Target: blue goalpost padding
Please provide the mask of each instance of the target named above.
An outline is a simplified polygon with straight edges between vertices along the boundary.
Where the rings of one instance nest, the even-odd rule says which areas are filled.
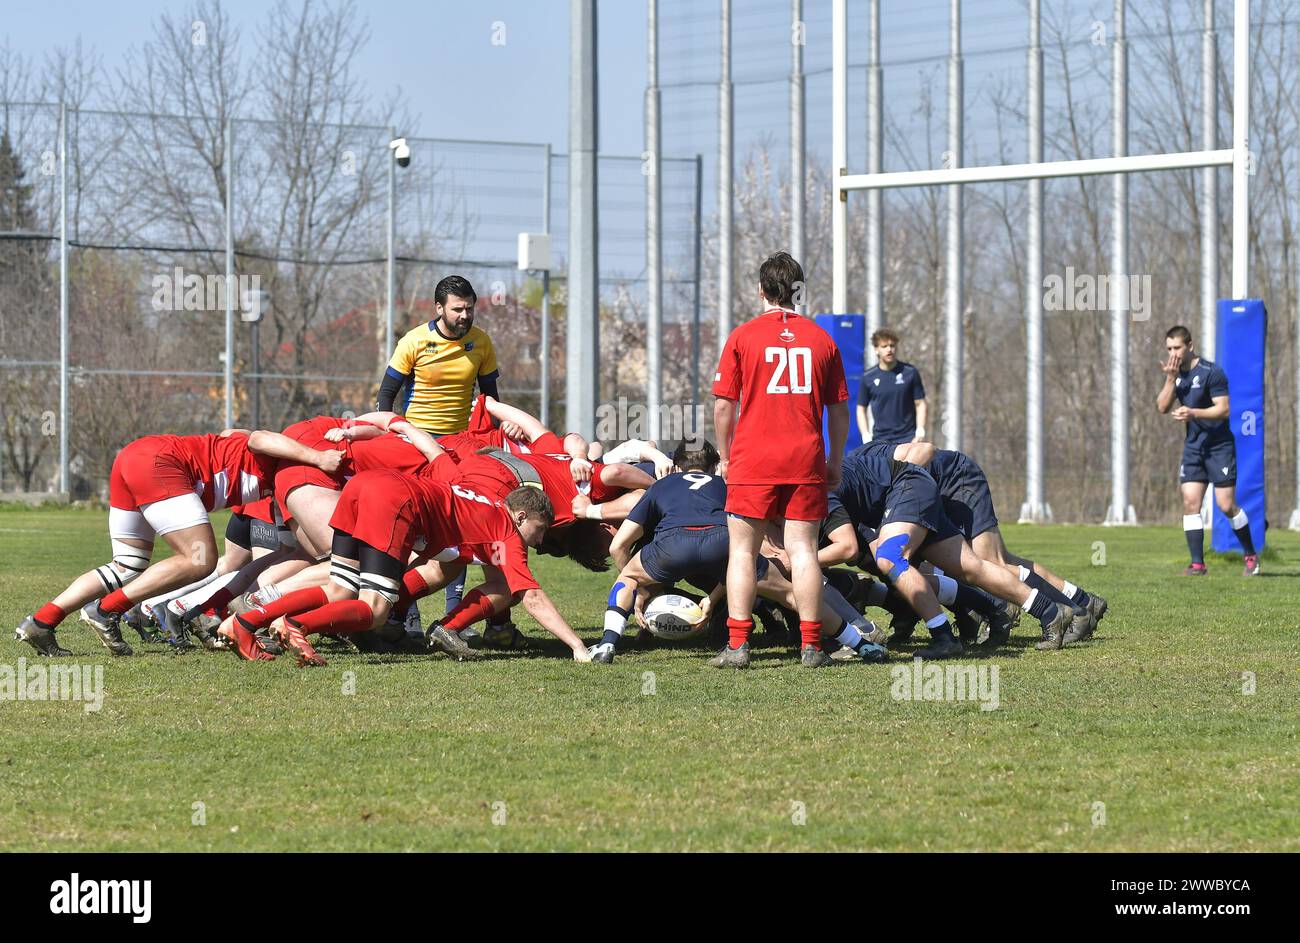
[[[1255,549],[1264,549],[1266,516],[1264,390],[1267,313],[1262,299],[1222,299],[1218,301],[1217,361],[1224,371],[1229,382],[1230,412],[1229,420],[1235,442],[1237,465],[1236,501],[1248,515]],[[1225,515],[1215,506],[1214,510],[1212,547],[1217,552],[1239,552],[1240,546]]]
[[[839,348],[846,376],[849,395],[848,405],[850,410],[849,430],[845,448],[845,454],[862,445],[861,435],[857,426],[856,415],[861,378],[864,372],[864,360],[866,348],[865,316],[861,314],[822,314],[814,316],[815,323],[828,333]],[[829,440],[826,419],[823,415],[823,441],[829,450]]]

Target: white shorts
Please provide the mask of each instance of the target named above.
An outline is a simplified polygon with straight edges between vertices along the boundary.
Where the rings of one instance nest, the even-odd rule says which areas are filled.
[[[137,539],[152,542],[156,535],[162,535],[207,523],[210,518],[199,496],[191,493],[170,498],[144,505],[138,510],[127,510],[110,507],[109,520],[110,539]]]

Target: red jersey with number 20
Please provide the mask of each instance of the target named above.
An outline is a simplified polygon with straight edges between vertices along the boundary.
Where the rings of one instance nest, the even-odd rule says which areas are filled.
[[[740,412],[729,453],[728,482],[734,484],[797,484],[825,482],[826,473],[825,450],[822,434],[822,408],[848,400],[848,391],[840,352],[831,337],[815,323],[795,313],[772,308],[755,319],[736,328],[727,339],[713,383],[713,395],[740,402]]]

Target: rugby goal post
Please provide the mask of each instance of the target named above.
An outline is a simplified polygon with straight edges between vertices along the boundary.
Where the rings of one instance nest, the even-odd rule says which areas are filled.
[[[1036,181],[1053,178],[1231,166],[1232,170],[1232,299],[1247,298],[1249,141],[1249,0],[1234,0],[1233,71],[1233,137],[1232,148],[1127,156],[1126,50],[1123,26],[1126,0],[1115,0],[1113,122],[1117,155],[1105,158],[949,168],[933,170],[850,174],[847,157],[847,0],[832,0],[832,178],[834,182],[833,217],[832,313],[846,313],[848,260],[847,199],[850,192],[929,186],[949,186],[949,279],[954,268],[960,281],[960,190],[963,185],[983,182]],[[1026,448],[1026,497],[1021,520],[1045,520],[1049,515],[1043,493],[1041,267],[1028,266]],[[1111,444],[1111,497],[1106,524],[1136,524],[1129,498],[1128,306],[1111,306],[1111,359],[1112,399]],[[960,308],[950,303],[945,320],[944,447],[960,450],[962,394],[960,376],[963,349]],[[1122,184],[1117,184],[1112,253],[1113,274],[1127,273],[1127,196]],[[949,108],[961,115],[960,0],[950,0],[954,67],[949,72]],[[960,119],[949,128],[957,127],[957,147],[949,147],[960,166]],[[1041,109],[1041,83],[1036,104],[1031,96],[1031,122],[1035,120],[1034,107]],[[1041,224],[1041,217],[1029,220],[1031,238]],[[1038,2],[1031,5],[1037,30]],[[1300,478],[1296,504],[1300,510]]]

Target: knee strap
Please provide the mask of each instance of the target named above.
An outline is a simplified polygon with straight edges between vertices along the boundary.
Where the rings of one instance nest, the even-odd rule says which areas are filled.
[[[875,558],[878,566],[883,562],[888,562],[891,566],[887,569],[881,566],[881,571],[891,583],[895,582],[910,566],[905,554],[909,541],[908,534],[900,534],[881,542],[877,550]]]
[[[134,580],[148,567],[150,558],[138,548],[119,540],[111,540],[113,557],[110,563],[97,568],[95,572],[108,593],[114,592]]]

